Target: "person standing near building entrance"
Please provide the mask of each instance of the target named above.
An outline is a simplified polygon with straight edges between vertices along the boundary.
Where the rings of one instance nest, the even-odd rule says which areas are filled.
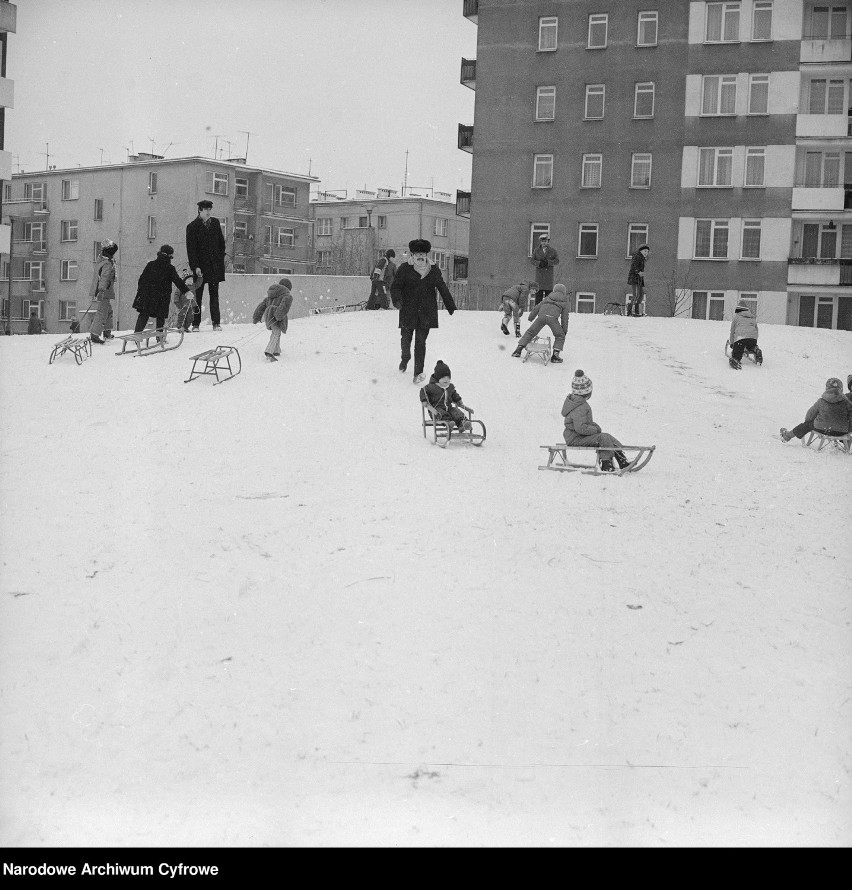
[[[202,280],[202,284],[197,291],[192,330],[198,332],[200,323],[203,291],[205,284],[208,290],[211,319],[214,331],[221,331],[218,284],[225,280],[225,241],[219,220],[211,215],[213,203],[207,199],[197,202],[198,217],[186,226],[186,247],[189,266],[195,273],[196,277]]]
[[[102,242],[101,255],[95,266],[90,292],[90,296],[97,306],[95,314],[90,329],[90,338],[93,343],[103,344],[108,340],[113,339],[112,333],[113,317],[112,301],[115,296],[114,287],[116,276],[114,257],[118,249],[118,245],[109,239]]]
[[[644,314],[644,274],[645,266],[650,250],[647,244],[642,244],[633,256],[628,276],[627,282],[632,288],[632,296],[627,311],[627,315],[639,317]]]
[[[554,277],[553,268],[560,262],[558,254],[550,245],[550,236],[542,233],[539,237],[539,242],[534,249],[530,262],[535,268],[535,281],[537,289],[535,300],[535,305],[539,304],[545,296],[553,291]]]

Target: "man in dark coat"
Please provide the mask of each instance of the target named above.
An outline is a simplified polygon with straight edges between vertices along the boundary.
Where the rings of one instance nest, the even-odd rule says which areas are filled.
[[[542,302],[545,296],[552,292],[554,285],[554,267],[560,262],[558,254],[550,245],[550,236],[542,233],[539,237],[539,242],[534,249],[530,261],[535,268],[535,279],[537,290],[535,298],[535,306]]]
[[[627,315],[639,317],[644,313],[642,306],[644,302],[645,264],[651,249],[647,244],[642,244],[633,256],[628,276],[627,282],[632,288],[632,297],[627,310]]]
[[[426,340],[431,329],[438,327],[437,293],[451,316],[457,307],[438,267],[429,261],[428,255],[431,249],[430,241],[423,239],[416,239],[409,242],[409,260],[399,266],[391,287],[391,294],[394,305],[399,307],[399,327],[401,331],[401,359],[398,370],[406,372],[411,356],[411,339],[415,337],[414,354],[414,384],[420,384],[424,378]]]
[[[172,264],[174,248],[165,243],[160,248],[155,259],[147,263],[138,281],[137,293],[132,306],[139,314],[134,331],[139,332],[144,330],[149,319],[152,315],[156,320],[156,330],[162,330],[169,312],[171,297],[171,285],[175,286],[184,294],[190,290],[178,274]]]
[[[221,330],[218,291],[219,283],[225,280],[225,241],[219,220],[211,216],[212,202],[206,199],[198,202],[198,217],[186,226],[186,247],[189,266],[194,271],[197,278],[203,277],[203,283],[197,292],[192,331],[199,331],[203,290],[205,283],[208,289],[211,319],[214,331]]]

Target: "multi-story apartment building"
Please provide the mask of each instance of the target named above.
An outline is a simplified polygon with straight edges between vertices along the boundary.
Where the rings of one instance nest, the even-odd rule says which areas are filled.
[[[11,179],[11,153],[5,150],[5,111],[14,106],[14,82],[6,77],[8,34],[16,32],[17,7],[6,0],[0,0],[0,187]],[[0,193],[0,253],[8,252],[11,239],[11,225],[5,220],[2,208],[2,193]]]
[[[197,214],[197,201],[207,198],[213,202],[213,213],[221,222],[226,241],[226,270],[233,272],[297,273],[309,271],[313,262],[309,190],[316,177],[251,167],[240,160],[222,161],[199,157],[171,159],[140,153],[124,164],[14,174],[4,186],[4,212],[12,221],[12,239],[9,252],[0,257],[0,293],[3,297],[2,313],[14,332],[24,331],[31,308],[37,310],[48,331],[62,331],[72,312],[83,313],[90,307],[89,288],[93,266],[102,240],[110,237],[119,243],[116,312],[116,328],[130,327],[136,316],[131,307],[141,271],[162,243],[173,244],[177,267],[186,261],[185,227]]]
[[[562,259],[556,275],[573,291],[575,311],[602,311],[607,302],[625,300],[629,258],[641,242],[653,250],[646,271],[648,312],[660,315],[684,314],[707,319],[729,318],[737,299],[753,302],[761,321],[852,329],[852,209],[852,140],[849,125],[852,17],[849,0],[826,5],[804,0],[738,0],[652,3],[626,0],[610,6],[595,0],[523,0],[510,4],[489,0],[463,0],[463,14],[477,25],[477,60],[462,60],[461,82],[476,89],[475,125],[459,125],[459,147],[473,152],[471,192],[457,194],[458,211],[471,219],[470,281],[473,285],[502,284],[530,272],[529,257],[539,233],[548,232]]]
[[[409,195],[401,198],[389,189],[380,189],[375,192],[358,191],[352,199],[332,197],[329,193],[319,192],[311,205],[314,223],[315,271],[319,274],[339,274],[356,275],[369,274],[378,258],[389,248],[395,249],[397,263],[402,260],[410,240],[423,237],[432,243],[431,259],[438,265],[446,281],[467,279],[469,220],[457,215],[450,194],[434,193],[430,197]]]

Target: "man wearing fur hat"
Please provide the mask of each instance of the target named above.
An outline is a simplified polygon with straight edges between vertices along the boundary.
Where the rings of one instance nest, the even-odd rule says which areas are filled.
[[[214,331],[221,331],[218,285],[225,280],[225,241],[219,220],[211,215],[213,205],[210,200],[205,199],[197,202],[198,216],[186,226],[186,247],[189,266],[203,283],[197,292],[192,330],[198,332],[200,323],[202,298],[204,286],[208,289],[211,319]]]
[[[450,316],[455,312],[456,306],[439,268],[429,260],[430,242],[424,239],[415,239],[409,242],[409,254],[407,262],[400,264],[391,287],[391,293],[394,305],[399,306],[399,326],[401,333],[401,360],[398,368],[404,374],[411,359],[411,341],[414,336],[414,384],[420,384],[424,378],[426,340],[431,329],[438,327],[437,293],[441,296],[442,301]]]

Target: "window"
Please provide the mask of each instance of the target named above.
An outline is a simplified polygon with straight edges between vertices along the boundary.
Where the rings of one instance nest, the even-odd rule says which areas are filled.
[[[10,262],[4,259],[0,264],[0,280],[8,281],[10,272]]]
[[[555,95],[556,91],[555,86],[542,86],[537,88],[536,94],[535,121],[550,121],[555,119]]]
[[[598,224],[579,224],[579,240],[578,257],[596,257],[598,245]]]
[[[637,37],[637,46],[657,46],[658,19],[658,11],[645,11],[638,14]]]
[[[12,190],[11,183],[3,183],[3,201],[8,202],[12,200]]]
[[[94,201],[94,221],[103,221],[103,199],[97,198]]]
[[[840,79],[812,79],[810,83],[808,109],[808,114],[846,114],[844,98],[844,81]]]
[[[535,155],[532,188],[551,188],[553,183],[553,155]]]
[[[805,172],[804,181],[805,187],[837,187],[840,182],[840,152],[808,151],[805,156]]]
[[[585,109],[585,119],[602,119],[604,116],[605,98],[605,85],[601,84],[586,84]]]
[[[587,49],[599,49],[606,48],[607,44],[608,14],[593,14],[588,16],[588,28]]]
[[[76,241],[78,236],[78,220],[61,220],[61,230],[60,241]]]
[[[749,80],[749,91],[748,114],[768,114],[769,79],[769,74],[751,74]]]
[[[348,228],[348,218],[346,217],[341,217],[339,221],[339,226],[341,230]]]
[[[814,6],[812,13],[810,38],[815,39],[844,39],[847,35],[847,18],[848,14],[846,6]]]
[[[266,248],[271,247],[272,243],[272,225],[264,225],[264,244]]]
[[[453,265],[453,278],[456,280],[463,280],[468,278],[468,258],[461,256],[454,256]]]
[[[533,223],[530,228],[530,235],[528,247],[528,256],[532,257],[534,248],[538,245],[540,236],[543,235],[550,237],[550,223]]]
[[[771,40],[772,12],[772,4],[771,0],[755,0],[753,7],[752,32],[752,41]]]
[[[387,216],[383,215],[379,215],[377,218],[377,228],[382,229],[387,229]]]
[[[837,259],[837,227],[830,224],[805,223],[802,228],[802,246],[801,257],[806,258]]]
[[[45,304],[44,300],[37,301],[31,300],[22,300],[22,311],[21,318],[29,318],[32,311],[35,310],[37,317],[43,320]]]
[[[68,321],[76,315],[76,301],[71,301],[59,300],[59,321]]]
[[[445,218],[436,218],[434,223],[433,234],[437,236],[441,236],[446,237],[448,230],[448,220]]]
[[[280,205],[295,206],[296,204],[296,190],[290,187],[279,185],[276,188],[276,203]]]
[[[60,280],[65,281],[76,281],[78,278],[78,265],[76,260],[61,260],[60,269]]]
[[[61,181],[61,192],[62,200],[77,200],[79,197],[79,180],[65,179]]]
[[[698,319],[716,320],[720,321],[724,319],[724,292],[694,291],[692,295],[692,305],[691,318]]]
[[[707,14],[706,19],[705,42],[711,43],[726,42],[738,42],[739,34],[740,2],[735,2],[707,3]]]
[[[287,228],[279,227],[277,230],[277,246],[280,247],[292,248],[294,246],[295,238],[295,230],[292,228]]]
[[[651,153],[633,153],[631,165],[631,188],[650,188],[651,182],[651,175],[652,157]]]
[[[730,187],[732,183],[732,170],[733,148],[700,148],[699,153],[698,187]]]
[[[699,258],[727,259],[728,253],[728,242],[729,220],[720,220],[698,219],[696,223],[696,232],[694,258]]]
[[[148,176],[148,191],[149,195],[153,195],[157,193],[157,184],[158,176],[157,172],[151,171]]]
[[[235,239],[240,239],[244,240],[247,239],[248,233],[248,225],[247,221],[240,220],[240,221],[235,220],[234,227],[234,235]]]
[[[368,228],[368,216],[358,216],[358,228]]]
[[[763,147],[746,147],[745,174],[744,187],[764,187],[765,183],[765,163],[766,149]]]
[[[582,173],[581,188],[601,188],[602,164],[602,154],[584,154],[582,160]]]
[[[738,299],[738,304],[743,304],[747,306],[754,316],[757,319],[758,303],[758,294],[754,292],[741,292]]]
[[[33,250],[42,250],[46,249],[46,223],[42,222],[24,222],[23,231],[23,240],[33,244]],[[77,240],[68,238],[63,240]]]
[[[595,311],[595,304],[596,296],[594,293],[582,292],[577,292],[576,297],[576,313],[582,313],[593,314]]]
[[[702,115],[734,115],[736,110],[736,99],[737,79],[736,75],[712,75],[703,77],[702,86]]]
[[[741,259],[760,259],[761,235],[761,220],[743,220]]]
[[[555,51],[557,48],[558,17],[539,17],[539,26],[538,51]]]
[[[833,324],[834,297],[817,297],[813,295],[800,295],[798,326],[804,326],[822,328],[832,328]]]
[[[648,223],[630,223],[628,229],[628,238],[627,257],[632,258],[638,250],[641,245],[648,242]]]
[[[152,216],[147,216],[147,236],[149,240],[156,239],[157,235],[157,224],[156,217]]]
[[[44,263],[41,261],[24,261],[23,274],[24,279],[33,282],[32,289],[38,291],[44,291],[46,286],[44,279]]]
[[[211,171],[206,171],[206,192],[226,196],[228,193],[229,175],[226,173],[219,173]]]
[[[317,253],[317,266],[323,267],[327,267],[331,266],[332,260],[332,250],[319,250]]]
[[[316,236],[332,236],[332,218],[322,217],[316,219]]]
[[[646,82],[635,84],[634,107],[634,118],[653,118],[654,114],[655,84],[652,82]]]
[[[235,198],[247,198],[249,194],[248,185],[248,178],[235,177]]]

